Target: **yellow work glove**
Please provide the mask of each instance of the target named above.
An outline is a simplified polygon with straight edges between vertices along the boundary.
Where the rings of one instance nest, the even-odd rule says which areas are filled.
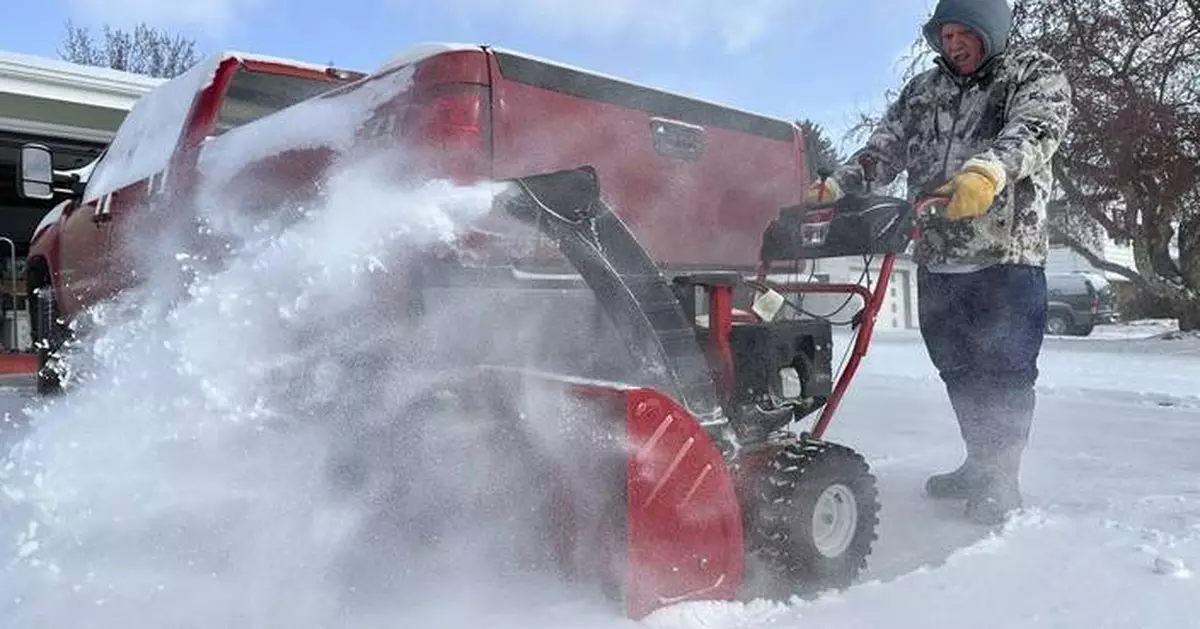
[[[1002,169],[976,165],[969,165],[958,172],[950,182],[935,190],[934,194],[952,197],[946,209],[946,217],[955,220],[978,217],[986,213],[993,203],[1003,183],[1004,173]]]
[[[840,199],[843,195],[839,185],[833,178],[827,178],[822,180],[819,179],[810,186],[807,197],[807,201],[812,204],[831,202]]]

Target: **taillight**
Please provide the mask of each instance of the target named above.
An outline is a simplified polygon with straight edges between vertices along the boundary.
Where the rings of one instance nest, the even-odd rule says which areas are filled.
[[[468,84],[435,87],[420,106],[419,120],[415,135],[419,139],[427,165],[435,176],[448,178],[458,183],[470,183],[490,176],[490,107],[487,86]]]
[[[1099,310],[1099,300],[1097,296],[1093,296],[1091,302],[1091,309],[1092,313],[1097,313]]]
[[[824,245],[832,221],[834,217],[834,209],[828,209],[808,210],[803,216],[801,227],[801,242],[803,246],[820,246]]]

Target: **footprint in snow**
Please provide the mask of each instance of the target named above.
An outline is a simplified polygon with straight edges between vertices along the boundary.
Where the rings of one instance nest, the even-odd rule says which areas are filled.
[[[1192,577],[1192,573],[1183,561],[1179,559],[1159,556],[1154,558],[1154,571],[1158,574],[1179,579],[1188,579]]]

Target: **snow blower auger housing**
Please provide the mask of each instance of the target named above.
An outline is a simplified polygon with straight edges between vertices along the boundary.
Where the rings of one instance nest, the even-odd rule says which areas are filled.
[[[805,595],[851,586],[865,565],[875,539],[879,508],[875,480],[864,458],[851,448],[823,440],[824,433],[866,350],[897,254],[906,248],[915,232],[913,218],[929,200],[914,206],[901,198],[850,196],[830,205],[783,208],[763,233],[762,264],[756,278],[735,270],[665,276],[602,197],[596,170],[585,167],[513,180],[496,201],[496,209],[550,238],[592,291],[644,374],[641,383],[625,384],[540,374],[534,376],[613,416],[605,435],[619,434],[626,444],[611,499],[596,516],[605,524],[574,525],[570,556],[604,557],[584,571],[598,576],[634,619],[664,606],[681,601]],[[787,295],[808,292],[859,295],[863,302],[851,355],[843,372],[834,379],[831,324],[822,318],[778,317]],[[883,254],[882,269],[874,289],[858,284],[774,284],[766,280],[772,263],[812,258]],[[820,411],[812,430],[798,434],[786,428]],[[738,290],[748,288],[754,303],[737,308]]]

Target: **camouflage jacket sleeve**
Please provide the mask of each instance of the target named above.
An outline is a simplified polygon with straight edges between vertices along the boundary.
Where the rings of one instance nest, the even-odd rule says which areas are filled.
[[[884,186],[890,184],[899,174],[907,169],[905,145],[908,140],[902,114],[906,111],[908,97],[912,87],[912,82],[903,89],[898,97],[888,108],[873,130],[864,147],[852,155],[850,159],[836,170],[833,177],[841,188],[846,191],[861,191],[864,187],[864,173],[859,160],[866,155],[874,159],[875,165],[875,177],[872,186]]]
[[[1032,57],[1022,69],[1009,102],[1005,125],[987,149],[971,158],[964,166],[979,165],[996,175],[1001,175],[998,188],[1003,188],[1007,182],[1018,180],[1047,169],[1067,130],[1072,114],[1072,91],[1065,73],[1052,58],[1039,54]]]

